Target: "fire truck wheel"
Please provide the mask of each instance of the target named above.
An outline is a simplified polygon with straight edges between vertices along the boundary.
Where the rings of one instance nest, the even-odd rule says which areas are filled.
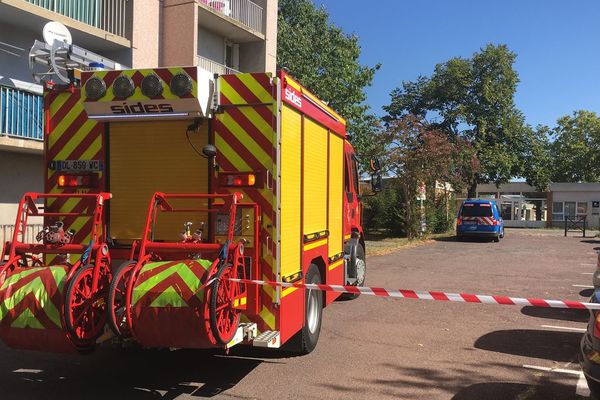
[[[356,251],[356,258],[357,279],[356,286],[364,286],[366,277],[366,273],[367,269],[365,258],[365,253],[363,247],[359,245]],[[340,297],[341,300],[352,300],[357,298],[360,294],[343,293]]]
[[[126,298],[127,286],[133,270],[136,264],[135,262],[127,261],[120,265],[114,274],[109,288],[107,304],[108,304],[107,309],[109,325],[113,332],[118,336],[125,338],[131,337],[126,320]]]
[[[106,292],[109,285],[109,277],[107,273],[100,272],[97,291],[92,293],[92,285],[94,274],[94,266],[88,264],[77,271],[71,279],[67,286],[65,300],[65,324],[68,332],[75,341],[86,342],[93,341],[101,335],[106,321]]]
[[[321,291],[312,289],[306,289],[305,314],[305,318],[304,325],[300,333],[300,341],[299,352],[302,354],[307,354],[313,351],[317,344],[320,334],[323,305],[323,296]],[[312,284],[320,284],[322,282],[319,270],[316,265],[311,264],[308,269],[305,279],[305,283]]]
[[[210,326],[212,334],[218,344],[224,345],[233,339],[239,326],[240,318],[240,310],[232,308],[232,300],[238,296],[241,292],[240,283],[230,281],[229,278],[238,278],[231,264],[222,264],[215,275],[216,278],[211,287],[208,295],[210,300],[209,308],[210,316]]]

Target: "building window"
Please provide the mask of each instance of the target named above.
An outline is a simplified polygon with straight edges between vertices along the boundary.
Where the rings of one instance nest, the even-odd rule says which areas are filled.
[[[587,215],[588,206],[587,202],[580,202],[569,201],[565,202],[553,202],[553,221],[564,221],[565,217],[573,218]]]
[[[227,39],[225,39],[224,44],[224,62],[226,67],[231,68],[237,70],[239,69],[239,45],[230,41]]]
[[[587,202],[577,202],[577,215],[587,215]]]
[[[553,202],[553,206],[552,215],[554,221],[563,221],[564,219],[563,207],[563,203],[561,202]]]

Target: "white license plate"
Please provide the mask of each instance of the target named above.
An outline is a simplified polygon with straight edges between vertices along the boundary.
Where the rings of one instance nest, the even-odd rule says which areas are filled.
[[[463,224],[468,225],[476,225],[477,223],[477,221],[471,220],[467,220],[463,221]]]
[[[54,160],[51,167],[57,171],[63,171],[86,172],[98,172],[104,169],[103,161],[97,160]]]

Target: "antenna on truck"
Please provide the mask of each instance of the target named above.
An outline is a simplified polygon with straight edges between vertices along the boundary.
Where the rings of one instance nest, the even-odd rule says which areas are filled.
[[[58,22],[50,21],[44,27],[43,32],[44,42],[35,40],[33,45],[29,53],[29,67],[35,80],[39,83],[45,81],[47,82],[55,80],[67,84],[72,83],[75,79],[71,71],[76,70],[86,70],[92,67],[102,65],[102,69],[113,70],[119,70],[125,68],[118,63],[78,46],[72,44],[72,36],[68,29],[62,24]]]

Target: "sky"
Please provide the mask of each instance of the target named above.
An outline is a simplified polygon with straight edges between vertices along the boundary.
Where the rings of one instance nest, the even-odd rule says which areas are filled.
[[[558,118],[580,109],[590,110],[600,114],[600,0],[369,0],[314,0],[315,4],[324,5],[330,14],[331,21],[348,33],[357,34],[362,49],[361,64],[373,66],[379,62],[383,65],[376,74],[372,87],[367,89],[367,102],[376,114],[383,115],[382,106],[389,104],[391,90],[405,81],[415,80],[419,75],[430,76],[435,65],[456,56],[468,58],[488,43],[505,44],[518,55],[514,67],[518,73],[520,81],[515,98],[516,105],[524,113],[527,122],[533,126],[540,124],[554,126]]]

